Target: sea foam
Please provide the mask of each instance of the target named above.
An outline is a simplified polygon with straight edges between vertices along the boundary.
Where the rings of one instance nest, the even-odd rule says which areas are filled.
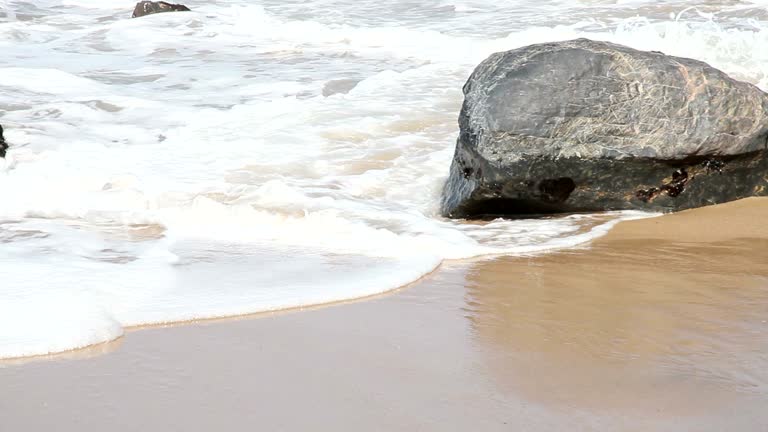
[[[0,172],[0,358],[35,355],[72,349],[120,337],[126,327],[251,313],[340,301],[381,293],[410,283],[436,269],[443,260],[512,254],[540,253],[590,242],[620,220],[648,216],[631,212],[480,223],[444,220],[438,216],[439,195],[453,154],[462,84],[477,63],[493,52],[551,40],[588,37],[700,59],[765,89],[768,84],[768,36],[764,6],[748,3],[687,7],[684,2],[495,2],[476,0],[457,2],[336,2],[332,13],[320,2],[264,2],[261,6],[236,0],[187,3],[194,11],[131,19],[123,1],[45,0],[31,4],[0,1],[0,121],[12,146]],[[325,96],[326,84],[339,80],[352,84]]]

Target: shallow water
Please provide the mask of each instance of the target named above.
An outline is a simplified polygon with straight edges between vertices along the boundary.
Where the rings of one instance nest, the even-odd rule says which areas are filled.
[[[686,2],[614,1],[465,1],[387,2],[357,1],[265,2],[225,1],[185,2],[195,11],[129,19],[132,6],[124,1],[0,1],[0,119],[12,148],[0,169],[0,357],[23,356],[70,349],[118,337],[126,326],[247,313],[360,297],[402,286],[435,269],[443,260],[495,254],[526,254],[576,245],[599,235],[627,214],[573,216],[534,221],[497,221],[481,224],[443,220],[437,214],[438,197],[453,153],[462,85],[474,66],[490,53],[532,43],[585,36],[702,59],[740,78],[768,88],[768,14],[765,2],[711,1],[691,9]]]
[[[765,312],[768,301],[768,256],[766,229],[754,238],[692,243],[675,240],[612,238],[625,224],[589,247],[532,257],[509,257],[470,263],[452,262],[414,287],[367,301],[297,312],[268,314],[264,319],[229,319],[198,324],[142,329],[112,343],[33,361],[22,359],[0,361],[0,409],[6,429],[82,431],[84,415],[89,430],[133,431],[149,424],[161,429],[206,430],[225,425],[233,429],[255,424],[266,430],[330,430],[635,431],[763,431],[768,427],[768,356]],[[671,217],[639,222],[665,224]]]

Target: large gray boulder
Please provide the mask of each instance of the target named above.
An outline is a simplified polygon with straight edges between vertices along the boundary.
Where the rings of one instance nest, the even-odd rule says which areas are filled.
[[[442,212],[446,217],[468,218],[625,209],[678,210],[768,194],[768,95],[749,83],[739,82],[705,63],[691,59],[668,56],[658,52],[645,52],[610,43],[582,39],[534,45],[492,55],[477,67],[464,86],[465,100],[459,117],[460,133],[442,200]]]
[[[141,1],[136,4],[131,18],[135,18],[157,13],[181,11],[190,11],[189,8],[181,4],[174,4],[163,1]]]

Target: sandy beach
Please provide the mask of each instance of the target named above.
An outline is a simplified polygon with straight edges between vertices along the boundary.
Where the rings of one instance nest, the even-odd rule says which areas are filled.
[[[228,431],[768,431],[768,49],[768,2],[723,0],[546,1],[208,0],[140,1],[0,1],[0,406],[0,431]]]
[[[438,271],[410,287],[372,299],[312,309],[182,325],[132,330],[117,342],[62,355],[0,362],[0,429],[9,431],[156,430],[406,430],[410,431],[609,430],[768,430],[768,229],[768,199],[748,199],[732,203],[619,224],[605,236],[583,247],[538,256],[446,263]]]

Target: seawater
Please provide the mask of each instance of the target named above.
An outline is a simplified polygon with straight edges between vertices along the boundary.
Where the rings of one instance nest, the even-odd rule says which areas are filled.
[[[768,3],[737,1],[682,2],[646,1],[348,1],[186,1],[192,12],[161,14],[130,20],[133,3],[121,0],[0,1],[0,122],[12,147],[0,166],[0,358],[35,355],[72,349],[117,338],[129,326],[235,315],[357,298],[387,291],[414,281],[437,268],[442,261],[490,255],[539,253],[588,242],[634,212],[481,223],[445,220],[438,215],[439,197],[454,149],[462,85],[475,66],[489,54],[534,43],[585,37],[704,60],[738,78],[768,89]]]

